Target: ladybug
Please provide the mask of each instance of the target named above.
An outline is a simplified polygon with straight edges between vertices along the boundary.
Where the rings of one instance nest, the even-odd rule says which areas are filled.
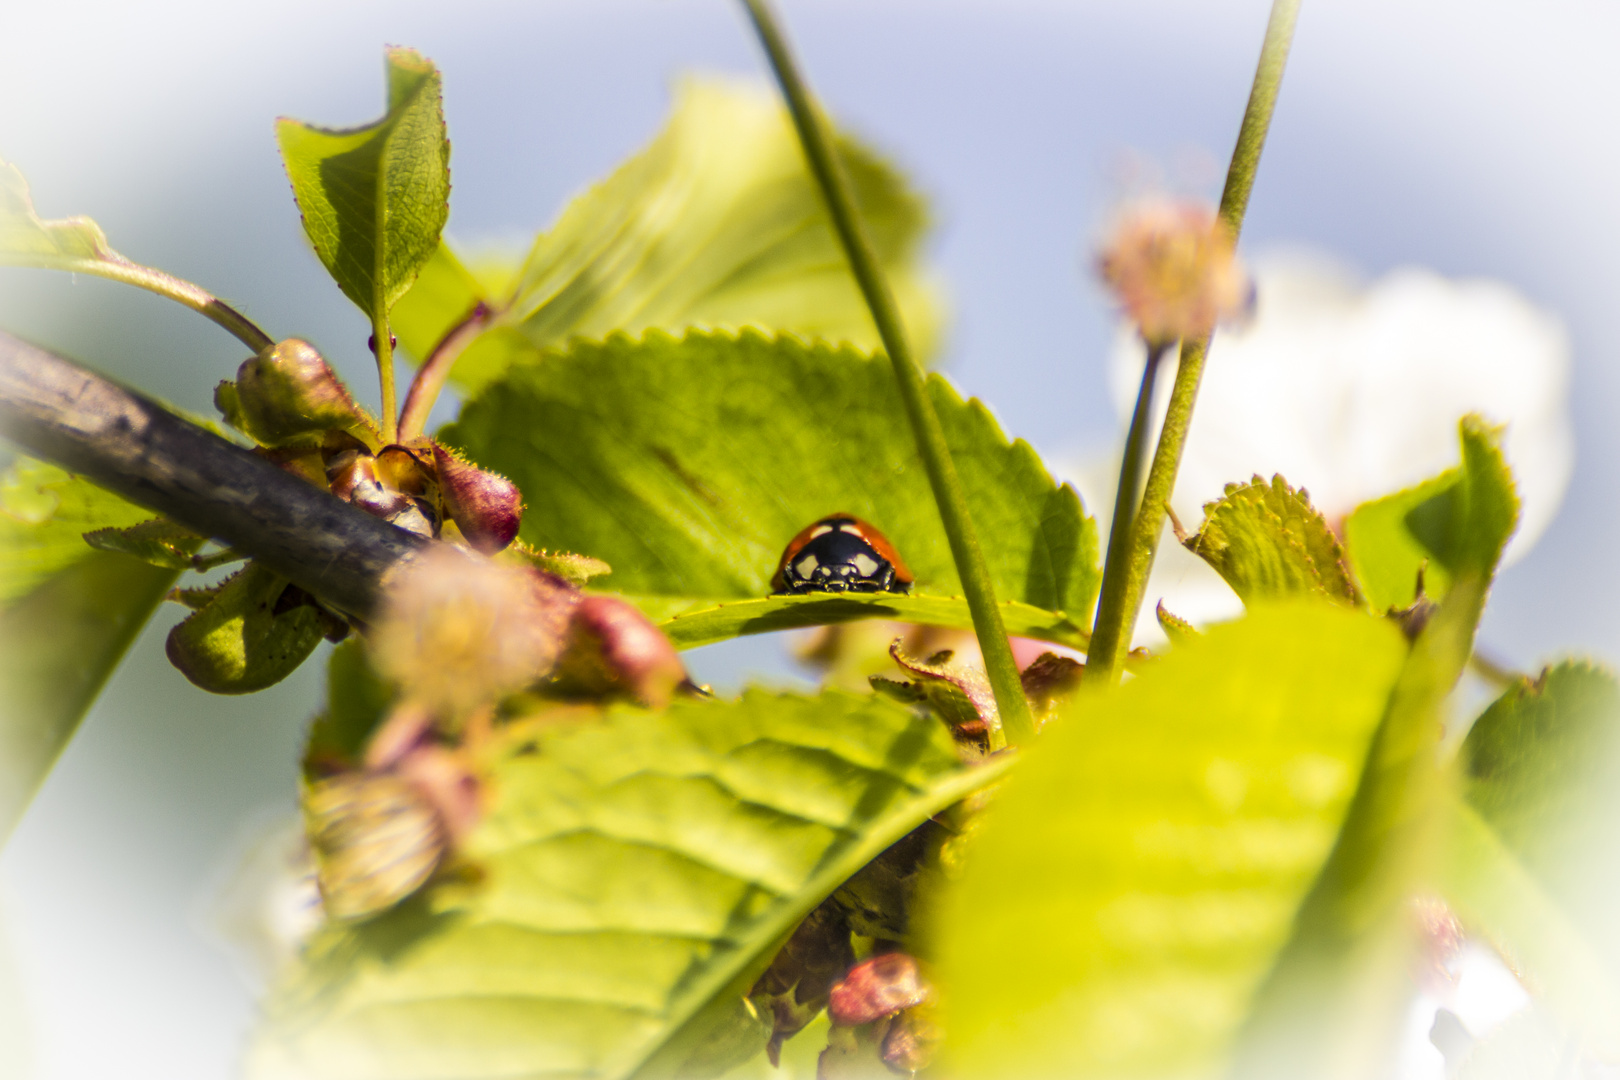
[[[890,542],[874,527],[847,513],[837,513],[819,520],[804,529],[787,544],[772,580],[773,594],[803,594],[811,592],[881,592],[910,593],[913,576]]]

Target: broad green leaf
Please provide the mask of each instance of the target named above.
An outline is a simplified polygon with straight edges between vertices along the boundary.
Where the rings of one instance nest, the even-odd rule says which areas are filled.
[[[720,1067],[737,1056],[720,1052],[742,995],[795,924],[857,869],[933,814],[999,775],[1006,762],[974,769],[962,764],[941,724],[885,700],[829,692],[813,698],[751,691],[734,702],[683,702],[660,714],[622,706],[590,718],[538,718],[508,730],[487,763],[492,804],[460,854],[476,870],[436,883],[407,903],[367,923],[325,927],[306,951],[303,966],[274,995],[250,1056],[249,1075],[259,1080],[294,1078],[456,1078],[668,1076],[688,1062]],[[756,1024],[753,1045],[762,1051],[767,1032]]]
[[[1446,702],[1466,664],[1498,559],[1517,519],[1518,497],[1498,444],[1498,431],[1469,416],[1461,422],[1462,475],[1452,497],[1443,548],[1453,577],[1448,591],[1413,643],[1366,761],[1351,809],[1333,852],[1298,913],[1293,935],[1256,999],[1238,1061],[1237,1072],[1247,1078],[1289,1077],[1358,1078],[1382,1075],[1403,1022],[1403,999],[1416,946],[1408,903],[1415,891],[1434,887],[1448,803],[1448,778],[1437,765]]]
[[[762,87],[714,80],[687,80],[679,85],[672,117],[651,144],[569,205],[551,229],[538,237],[510,291],[493,287],[492,274],[455,272],[454,255],[442,252],[428,289],[411,291],[401,303],[402,345],[419,359],[480,299],[505,312],[495,329],[480,337],[457,362],[453,377],[464,389],[478,390],[508,366],[577,336],[602,337],[613,331],[751,325],[876,348],[878,339],[779,96]],[[847,136],[839,144],[861,209],[919,352],[929,353],[940,329],[935,292],[918,267],[918,246],[927,221],[923,203],[890,165]],[[475,276],[492,283],[474,288]]]
[[[831,512],[850,512],[872,523],[892,541],[915,575],[914,600],[927,602],[946,625],[970,626],[965,602],[942,603],[961,587],[888,361],[852,349],[745,331],[738,335],[694,331],[679,339],[653,330],[638,339],[619,334],[513,368],[474,399],[439,437],[520,486],[527,505],[521,537],[533,546],[596,555],[614,567],[604,586],[627,596],[678,599],[662,616],[764,597],[785,543],[807,525]],[[1096,529],[1072,489],[1055,483],[1027,444],[1008,441],[983,405],[964,400],[937,374],[928,384],[962,481],[999,598],[1047,612],[1019,620],[1032,635],[1043,622],[1056,640],[1073,640],[1095,597],[1098,578]],[[876,617],[902,602],[888,595],[845,596],[835,605],[763,604],[759,615],[823,613],[841,622],[863,605]],[[714,611],[694,639],[747,630],[747,620]]]
[[[1227,484],[1222,499],[1204,505],[1205,519],[1199,531],[1182,543],[1212,566],[1245,602],[1314,593],[1354,604],[1358,597],[1344,560],[1344,552],[1322,515],[1310,503],[1306,491],[1291,488],[1279,474],[1269,484],[1257,474],[1249,485]]]
[[[1620,885],[1620,685],[1611,672],[1585,663],[1566,662],[1507,690],[1475,723],[1461,749],[1467,807],[1460,829],[1474,831],[1470,859],[1455,858],[1462,875],[1459,904],[1560,998],[1562,1007],[1585,1020],[1592,1034],[1620,1032],[1620,932],[1613,917],[1615,892]]]
[[[999,795],[982,835],[968,851],[966,874],[941,911],[938,934],[952,1076],[993,1077],[1198,1077],[1219,1075],[1230,1046],[1346,816],[1359,769],[1408,650],[1393,625],[1336,606],[1298,601],[1282,606],[1256,605],[1245,618],[1183,642],[1114,694],[1082,694],[1048,728]]]
[[[1355,576],[1373,609],[1405,608],[1413,602],[1419,570],[1423,569],[1425,594],[1434,600],[1444,596],[1462,566],[1492,570],[1517,522],[1518,502],[1509,472],[1498,447],[1498,432],[1472,414],[1461,421],[1462,464],[1418,486],[1359,506],[1346,521],[1346,545]]]
[[[410,49],[394,48],[387,51],[388,111],[380,121],[350,130],[326,130],[283,117],[277,123],[277,138],[310,243],[343,292],[373,320],[383,316],[411,286],[419,269],[435,252],[448,211],[449,151],[442,112],[440,75],[432,63]]]
[[[97,551],[86,544],[81,534],[97,528],[133,525],[151,514],[52,466],[23,459],[0,477],[0,840],[9,833],[117,663],[177,576],[175,570],[153,567],[127,555]]]

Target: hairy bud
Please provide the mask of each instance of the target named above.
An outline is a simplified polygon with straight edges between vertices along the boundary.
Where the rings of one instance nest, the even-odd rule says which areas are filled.
[[[380,673],[400,684],[406,697],[446,718],[459,717],[485,703],[531,685],[549,674],[558,659],[579,592],[561,580],[528,567],[498,564],[448,545],[438,544],[394,571],[385,585],[388,598],[371,634],[372,657]]]
[[[562,694],[598,697],[620,692],[656,709],[667,705],[678,686],[687,680],[687,674],[676,650],[665,635],[633,605],[611,596],[585,596],[575,609],[567,648],[557,667],[555,687]]]
[[[507,546],[517,534],[521,522],[522,502],[518,488],[509,480],[466,463],[435,443],[433,449],[441,495],[446,514],[452,519],[473,548],[485,554],[494,554]]]

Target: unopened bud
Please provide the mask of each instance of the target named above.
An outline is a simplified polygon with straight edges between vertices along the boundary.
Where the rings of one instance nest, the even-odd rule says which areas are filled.
[[[831,990],[828,1007],[829,1018],[834,1025],[857,1026],[867,1024],[920,1004],[930,996],[930,989],[921,976],[915,959],[904,953],[895,952],[875,956],[857,965]]]
[[[355,403],[344,385],[316,350],[303,340],[289,339],[270,346],[240,365],[236,385],[236,406],[251,435],[266,443],[276,443],[330,429],[370,428],[370,421]]]
[[[517,534],[521,522],[522,504],[521,494],[515,484],[505,478],[470,465],[435,443],[433,449],[442,499],[447,513],[473,548],[486,554],[492,554],[505,548]]]
[[[1207,207],[1190,203],[1146,202],[1125,212],[1099,259],[1099,272],[1148,343],[1163,346],[1180,339],[1202,337],[1211,332],[1217,321],[1246,307],[1251,295],[1250,281],[1235,256],[1235,241],[1226,225]]]
[[[563,694],[600,697],[615,693],[625,694],[650,707],[661,708],[668,704],[677,687],[688,680],[686,670],[670,640],[643,614],[625,600],[603,596],[585,596],[575,608],[567,648],[557,666],[555,688]]]
[[[317,860],[317,877],[326,912],[335,919],[361,919],[387,909],[420,888],[439,866],[449,846],[444,824],[428,799],[414,785],[392,774],[347,773],[311,784],[305,796],[304,808],[310,842]]]
[[[558,659],[579,592],[559,579],[527,567],[498,564],[445,544],[436,544],[392,573],[385,583],[387,599],[370,637],[377,670],[400,685],[407,696],[443,717],[459,717],[474,708],[531,685],[549,674]]]
[[[943,1030],[937,1019],[935,1007],[930,1003],[924,1003],[904,1011],[894,1018],[883,1038],[881,1052],[883,1060],[890,1069],[901,1074],[914,1073],[927,1067],[932,1061],[944,1037]]]

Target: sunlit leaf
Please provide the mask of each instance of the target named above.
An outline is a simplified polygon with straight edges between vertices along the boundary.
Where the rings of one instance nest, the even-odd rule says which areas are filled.
[[[933,814],[999,774],[999,767],[964,767],[941,724],[885,700],[831,692],[812,698],[755,691],[734,702],[686,702],[660,715],[622,706],[599,716],[541,717],[504,738],[489,760],[491,808],[460,854],[474,870],[433,885],[412,901],[368,923],[325,928],[307,950],[304,965],[271,1000],[268,1023],[255,1041],[249,1072],[254,1078],[503,1078],[522,1076],[612,1077],[670,1075],[687,1062],[725,1063],[712,1039],[736,1032],[726,1021],[791,927],[854,871]],[[756,1023],[753,1038],[761,1051],[768,1031]]]
[[[54,467],[24,459],[0,478],[0,839],[9,833],[115,666],[176,577],[176,570],[153,567],[127,555],[96,551],[81,538],[86,530],[133,525],[151,514]]]
[[[37,217],[26,181],[15,166],[0,160],[0,262],[72,270],[102,262],[123,263],[127,261],[110,247],[103,232],[95,222],[83,216],[47,221]]]
[[[1425,594],[1434,600],[1444,596],[1462,566],[1493,568],[1518,519],[1518,499],[1497,445],[1498,433],[1475,415],[1461,422],[1462,465],[1417,486],[1358,507],[1345,522],[1346,545],[1356,579],[1375,610],[1406,607],[1413,602],[1419,570],[1423,570]]]
[[[384,315],[412,284],[420,268],[435,252],[448,211],[449,151],[442,111],[439,73],[432,63],[410,49],[394,48],[387,51],[388,111],[380,121],[350,130],[328,130],[285,118],[277,122],[277,137],[308,236],[316,252],[343,292],[372,319]]]
[[[682,598],[659,615],[766,596],[783,546],[805,526],[832,512],[853,512],[889,537],[916,576],[914,595],[953,625],[966,625],[964,604],[937,601],[962,595],[956,570],[889,364],[852,349],[745,331],[738,336],[693,332],[679,339],[654,331],[637,340],[620,334],[516,367],[478,396],[440,437],[519,485],[527,505],[521,537],[534,546],[602,557],[614,570],[598,586],[636,598]],[[1071,488],[1055,483],[1028,444],[1008,441],[986,409],[934,376],[929,386],[968,500],[999,598],[1042,610],[1019,619],[1023,631],[1073,642],[1095,596],[1098,578],[1096,529]],[[834,622],[865,612],[880,617],[903,600],[879,596],[820,608]],[[756,629],[724,613],[713,613],[693,640]],[[775,600],[759,609],[760,616],[788,620],[818,609]]]
[[[680,83],[673,114],[656,139],[608,178],[571,202],[554,225],[538,237],[513,287],[502,290],[491,274],[444,249],[425,269],[424,283],[401,300],[401,345],[420,360],[480,299],[507,312],[459,358],[452,378],[474,391],[508,366],[576,336],[601,337],[613,331],[751,325],[876,348],[878,339],[779,97],[762,87],[711,80]],[[933,290],[918,268],[918,245],[927,221],[923,203],[892,167],[858,142],[845,137],[839,144],[860,206],[915,343],[925,355],[938,335],[939,318]]]
[[[1303,490],[1294,490],[1279,474],[1269,484],[1257,475],[1250,484],[1228,484],[1223,498],[1205,505],[1205,520],[1197,533],[1183,541],[1186,547],[1209,563],[1245,601],[1313,593],[1352,603],[1357,597],[1339,542]]]
[[[1289,935],[1294,915],[1331,850],[1350,803],[1358,772],[1407,650],[1393,625],[1330,605],[1297,603],[1280,607],[1258,605],[1243,619],[1185,641],[1115,694],[1081,694],[1031,748],[1001,793],[938,924],[951,1073],[971,1077],[1189,1077],[1218,1075],[1255,992]]]

